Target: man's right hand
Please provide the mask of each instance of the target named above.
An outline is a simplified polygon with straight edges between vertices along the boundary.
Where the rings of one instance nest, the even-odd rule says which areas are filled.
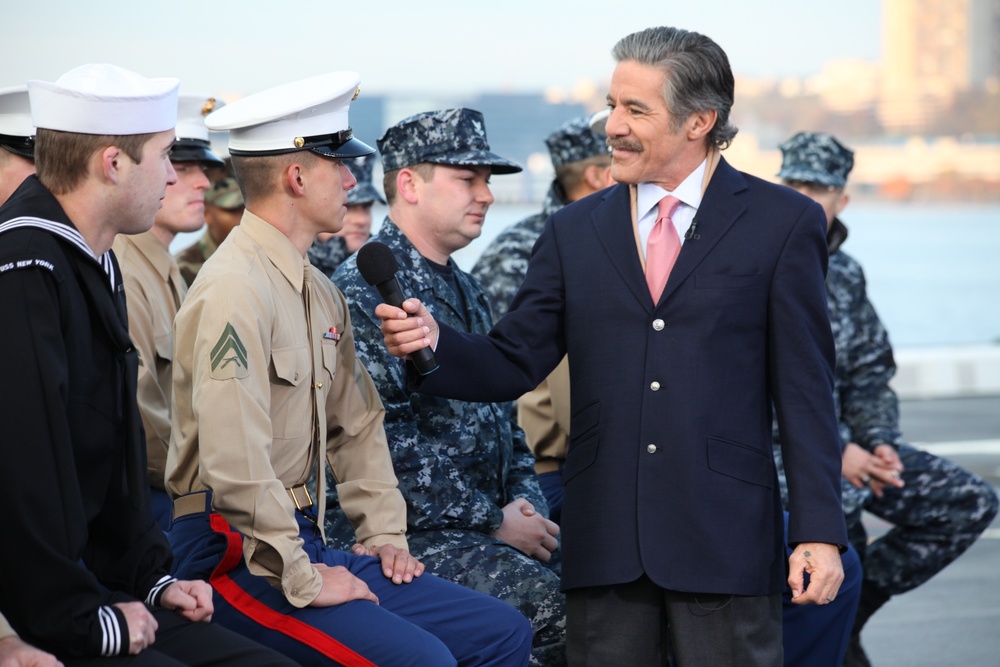
[[[323,564],[313,563],[313,567],[321,574],[323,584],[319,595],[308,605],[314,607],[326,607],[338,605],[354,600],[369,600],[379,605],[379,600],[370,590],[367,584],[343,566],[337,566],[331,567]]]
[[[409,354],[425,347],[436,348],[439,333],[437,323],[423,304],[418,299],[409,299],[403,302],[403,310],[383,303],[377,306],[374,314],[382,320],[381,330],[389,353],[400,358],[407,358]]]
[[[155,618],[143,602],[118,602],[114,606],[121,610],[126,620],[130,643],[129,648],[129,655],[137,655],[155,642],[155,633],[159,625]]]
[[[54,656],[32,646],[15,636],[8,636],[0,639],[0,667],[64,667],[62,663]]]
[[[504,507],[502,524],[498,530],[493,533],[493,537],[501,540],[542,562],[548,562],[558,545],[559,526],[536,512],[530,502],[523,498],[519,498]]]

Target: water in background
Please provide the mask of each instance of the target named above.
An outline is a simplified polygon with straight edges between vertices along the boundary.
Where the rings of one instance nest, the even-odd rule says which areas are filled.
[[[931,205],[852,202],[841,217],[851,233],[843,249],[862,263],[867,275],[869,296],[897,348],[908,347],[984,343],[1000,343],[1000,205]],[[481,237],[453,256],[462,269],[470,269],[482,251],[504,228],[537,211],[537,206],[499,205],[491,208]],[[201,232],[179,236],[170,248],[175,252],[197,239]],[[377,227],[385,214],[385,208],[377,206],[373,212]]]

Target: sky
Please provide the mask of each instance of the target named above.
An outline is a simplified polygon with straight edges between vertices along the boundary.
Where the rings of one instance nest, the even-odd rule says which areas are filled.
[[[410,96],[489,92],[542,92],[553,88],[569,91],[582,80],[605,86],[614,65],[609,52],[618,38],[653,25],[671,25],[707,34],[726,50],[736,75],[757,78],[804,76],[818,73],[829,59],[854,58],[875,62],[880,56],[881,3],[877,0],[698,0],[694,2],[667,0],[423,0],[367,0],[355,3],[332,0],[17,0],[4,3],[0,16],[5,29],[0,45],[0,87],[22,84],[29,79],[54,80],[69,69],[90,62],[111,62],[147,76],[179,77],[182,91],[231,98],[333,70],[355,70],[362,75],[362,91]]]

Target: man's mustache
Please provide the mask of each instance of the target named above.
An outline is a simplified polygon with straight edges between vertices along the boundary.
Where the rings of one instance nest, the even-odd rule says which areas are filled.
[[[635,152],[642,152],[643,149],[641,144],[624,138],[609,138],[606,141],[607,145],[613,150],[621,150]]]

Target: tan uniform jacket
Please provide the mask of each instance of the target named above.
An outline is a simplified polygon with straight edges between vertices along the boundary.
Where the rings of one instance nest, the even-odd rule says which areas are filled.
[[[208,488],[213,491],[213,508],[244,535],[244,556],[251,572],[280,584],[289,602],[304,607],[321,591],[321,579],[302,547],[293,502],[285,489],[308,482],[321,455],[314,443],[314,420],[326,435],[326,458],[333,471],[342,507],[356,529],[357,539],[370,548],[389,543],[405,549],[405,504],[397,487],[383,426],[384,409],[368,373],[357,359],[346,301],[329,280],[307,262],[283,233],[247,210],[241,222],[201,271],[175,321],[174,406],[173,431],[167,466],[167,489],[172,497]],[[303,295],[304,271],[309,271],[313,282],[311,346]],[[314,361],[319,380],[315,395],[322,412],[313,414]],[[325,472],[316,475],[322,518]]]
[[[570,392],[568,360],[565,356],[555,370],[534,390],[523,395],[518,401],[518,421],[525,434],[527,442],[535,457],[535,469],[538,474],[556,471],[567,456],[570,425]]]
[[[173,320],[185,296],[187,289],[174,260],[158,238],[151,231],[136,235],[117,235],[113,248],[121,267],[126,294],[130,335],[139,353],[138,385],[137,398],[146,438],[150,486],[162,490],[171,425],[170,410],[172,386]]]

